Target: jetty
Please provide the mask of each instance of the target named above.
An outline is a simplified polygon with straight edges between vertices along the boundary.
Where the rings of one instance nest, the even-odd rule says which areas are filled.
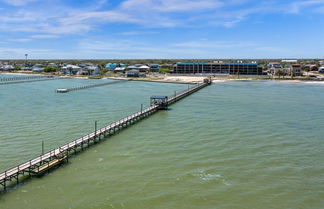
[[[12,186],[17,185],[24,178],[42,175],[47,171],[54,168],[60,164],[68,161],[70,156],[82,151],[86,148],[103,140],[127,127],[128,127],[160,110],[164,110],[168,108],[168,106],[211,84],[211,80],[205,79],[203,83],[199,83],[184,90],[179,92],[175,92],[175,94],[171,96],[152,96],[150,99],[150,106],[132,114],[117,121],[109,124],[101,128],[97,128],[97,123],[95,123],[95,130],[90,133],[72,141],[47,152],[16,166],[6,170],[0,174],[0,185],[2,186],[2,190],[6,190]]]
[[[71,91],[74,91],[84,89],[96,87],[108,85],[114,84],[127,81],[129,80],[116,80],[118,81],[113,81],[96,84],[93,84],[81,86],[69,88],[60,88],[55,90],[56,93],[67,93]]]

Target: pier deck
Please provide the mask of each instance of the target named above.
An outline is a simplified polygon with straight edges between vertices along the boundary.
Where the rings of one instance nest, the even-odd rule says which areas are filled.
[[[2,185],[4,190],[6,190],[9,184],[19,183],[19,177],[27,175],[29,176],[36,175],[57,165],[64,160],[68,161],[69,156],[76,153],[93,144],[96,143],[110,135],[112,135],[124,128],[129,126],[146,117],[154,113],[160,109],[160,104],[150,104],[152,105],[138,112],[132,114],[128,116],[110,124],[104,127],[97,129],[93,132],[72,141],[61,146],[57,148],[47,152],[26,162],[12,168],[6,170],[0,174],[0,185]],[[204,83],[200,83],[176,94],[172,96],[167,98],[167,105],[174,103],[179,100],[209,85],[210,81]]]
[[[69,88],[62,88],[56,89],[55,93],[67,93],[71,91],[74,91],[84,89],[96,87],[102,86],[109,85],[122,82],[129,81],[127,80],[118,80],[116,81],[106,82],[97,84],[93,84],[81,86]]]
[[[43,77],[39,77],[35,79],[33,79],[29,78],[25,80],[18,79],[14,80],[11,80],[0,82],[0,85],[16,84],[21,83],[28,83],[33,82],[46,81],[51,80],[64,79],[61,77],[53,77],[41,76]]]

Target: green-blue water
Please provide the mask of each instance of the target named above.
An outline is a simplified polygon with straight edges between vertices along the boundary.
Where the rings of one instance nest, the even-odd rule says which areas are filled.
[[[217,83],[198,92],[171,106],[171,110],[159,112],[71,159],[69,163],[42,178],[36,178],[0,196],[0,209],[71,208],[85,209],[114,208],[212,208],[228,209],[235,208],[324,208],[324,202],[324,103],[324,84],[318,84],[270,82],[231,82]],[[140,103],[148,104],[150,95],[170,95],[177,91],[187,88],[187,85],[137,82],[129,82],[72,92],[67,94],[55,94],[54,89],[61,87],[71,87],[86,83],[103,82],[71,79],[0,86],[0,170],[4,169],[35,156],[41,152],[41,141],[44,140],[47,150],[76,138],[93,130],[95,119],[102,125],[109,123],[140,109]]]

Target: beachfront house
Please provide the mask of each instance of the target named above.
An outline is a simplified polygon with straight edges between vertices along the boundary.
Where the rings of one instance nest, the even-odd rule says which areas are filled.
[[[324,73],[324,66],[320,67],[318,69],[319,74],[320,73]]]
[[[139,70],[130,70],[126,72],[126,77],[139,77],[140,73]]]
[[[276,62],[271,62],[267,64],[268,72],[269,73],[272,75],[276,75],[284,73],[285,71],[283,67],[280,63]]]
[[[61,67],[61,72],[65,74],[72,75],[74,75],[78,73],[82,68],[76,65],[66,64],[68,65],[63,65],[65,66]]]
[[[159,72],[160,69],[160,65],[158,64],[149,64],[150,70],[152,72]]]
[[[109,71],[113,71],[117,68],[117,64],[115,63],[109,63],[105,65],[105,68]]]
[[[83,72],[87,72],[86,76],[87,75],[98,75],[100,74],[100,70],[98,66],[93,65],[89,65],[83,68],[82,69]]]
[[[124,73],[126,69],[126,65],[121,63],[109,63],[105,65],[105,67],[108,71],[112,71],[118,73]]]
[[[40,64],[35,64],[32,68],[32,72],[44,72],[44,65]]]

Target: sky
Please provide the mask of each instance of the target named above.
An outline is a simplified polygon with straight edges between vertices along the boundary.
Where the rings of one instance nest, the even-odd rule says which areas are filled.
[[[0,59],[24,59],[27,53],[29,59],[261,59],[284,58],[324,58],[324,0],[0,0]]]

